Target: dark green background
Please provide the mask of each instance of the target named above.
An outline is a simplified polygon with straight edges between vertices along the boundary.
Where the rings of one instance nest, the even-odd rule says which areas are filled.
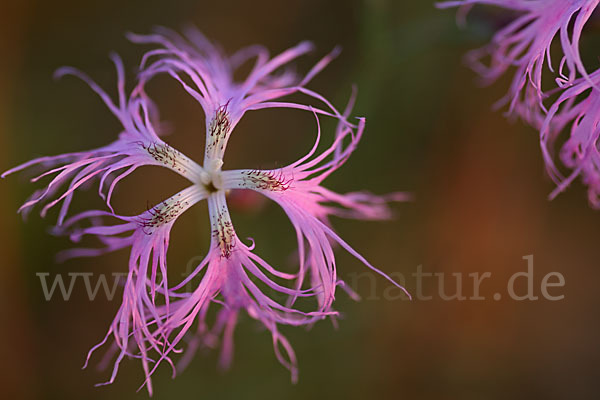
[[[599,352],[598,239],[600,235],[600,215],[587,207],[584,188],[577,184],[551,203],[545,199],[553,187],[544,174],[536,132],[491,110],[491,104],[503,94],[508,80],[481,91],[460,59],[466,50],[489,40],[492,23],[476,17],[465,31],[456,27],[453,11],[436,11],[431,1],[113,1],[54,1],[4,2],[1,20],[0,129],[0,171],[34,157],[96,147],[115,139],[120,125],[85,85],[70,77],[54,83],[51,73],[62,64],[82,68],[105,88],[115,90],[114,72],[106,55],[114,49],[124,56],[130,80],[144,48],[126,42],[125,31],[147,33],[154,24],[177,28],[191,22],[229,51],[260,42],[276,53],[306,38],[316,43],[317,51],[297,63],[302,72],[337,44],[344,46],[341,56],[309,85],[342,107],[354,82],[360,90],[355,114],[368,118],[364,140],[347,165],[328,180],[327,186],[340,191],[366,189],[376,192],[411,191],[417,201],[396,206],[397,218],[389,222],[333,221],[342,236],[383,271],[410,276],[420,264],[426,272],[460,273],[491,272],[493,277],[481,286],[485,301],[399,300],[383,299],[388,283],[362,275],[355,286],[365,299],[356,304],[340,292],[336,307],[345,314],[337,331],[326,321],[310,330],[282,328],[298,352],[300,383],[291,386],[287,372],[274,358],[269,336],[247,317],[241,319],[236,334],[236,355],[231,372],[217,372],[215,352],[197,356],[189,369],[172,381],[166,366],[155,374],[155,399],[405,398],[422,399],[590,398],[597,391]],[[35,214],[24,224],[14,212],[34,188],[21,175],[0,182],[2,271],[0,287],[3,398],[68,399],[114,399],[147,398],[147,393],[134,394],[143,378],[137,361],[124,361],[116,384],[96,389],[92,385],[108,378],[109,371],[79,370],[87,350],[103,336],[118,306],[117,301],[88,301],[82,284],[75,287],[72,301],[45,301],[36,273],[125,272],[128,253],[122,252],[96,259],[54,264],[54,254],[70,244],[46,233],[56,214],[44,221]],[[312,116],[295,111],[263,111],[248,114],[233,134],[226,158],[226,168],[284,165],[306,153],[315,135]],[[163,77],[152,84],[151,92],[175,130],[168,142],[198,160],[202,154],[204,122],[200,107],[174,83]],[[234,222],[241,237],[253,236],[257,241],[257,252],[275,265],[288,265],[293,246],[291,227],[277,206],[267,205],[260,210],[233,209]],[[123,182],[114,201],[124,214],[133,214],[184,187],[185,182],[167,171],[145,167]],[[491,300],[495,292],[504,293],[509,275],[527,268],[522,256],[534,254],[536,291],[544,274],[555,271],[566,276],[562,302]],[[170,265],[174,274],[181,274],[188,259],[205,253],[209,237],[205,204],[186,214],[173,229]],[[344,252],[338,252],[339,274],[351,280],[366,269]],[[102,206],[92,189],[76,195],[73,210]],[[435,294],[436,286],[426,280],[424,293]],[[331,139],[332,123],[324,123],[326,138]],[[415,291],[414,280],[407,279],[407,290]]]

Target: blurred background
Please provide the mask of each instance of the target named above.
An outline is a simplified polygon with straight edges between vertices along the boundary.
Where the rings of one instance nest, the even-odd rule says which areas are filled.
[[[360,88],[355,114],[368,118],[364,140],[346,166],[326,181],[329,187],[341,192],[365,189],[378,193],[412,191],[416,201],[395,206],[397,217],[389,222],[333,221],[341,236],[383,271],[405,277],[407,289],[415,295],[416,281],[411,276],[420,266],[425,273],[444,273],[446,294],[456,292],[454,274],[462,274],[464,296],[474,296],[468,273],[492,273],[479,290],[486,300],[443,301],[438,280],[425,278],[421,292],[433,298],[408,301],[349,255],[338,252],[338,271],[364,298],[356,304],[340,291],[336,307],[345,314],[337,330],[326,320],[308,330],[282,328],[298,353],[301,380],[295,386],[273,355],[270,336],[246,316],[237,327],[234,367],[224,374],[216,369],[217,352],[202,352],[174,382],[167,366],[155,373],[155,399],[191,398],[246,399],[302,398],[527,399],[591,398],[598,390],[600,351],[596,341],[600,330],[597,256],[600,233],[600,215],[588,207],[584,188],[578,183],[551,203],[545,199],[554,186],[545,176],[536,131],[520,123],[511,123],[490,107],[508,89],[506,79],[487,89],[477,88],[473,74],[462,63],[462,54],[488,40],[498,20],[474,13],[466,29],[457,28],[453,11],[437,11],[431,1],[358,0],[320,1],[119,1],[26,1],[4,2],[0,24],[0,171],[35,157],[81,150],[106,144],[117,136],[120,125],[85,84],[71,77],[55,82],[51,73],[62,65],[76,66],[90,75],[111,93],[115,93],[115,74],[107,55],[114,50],[124,57],[130,84],[144,47],[127,42],[124,32],[148,33],[155,24],[178,29],[191,22],[230,53],[247,44],[262,43],[275,54],[307,38],[316,44],[316,51],[297,62],[298,71],[304,71],[339,43],[344,52],[309,85],[342,108],[354,83]],[[68,302],[57,296],[46,302],[37,273],[50,273],[49,278],[74,272],[117,273],[127,271],[127,252],[57,264],[53,256],[71,243],[47,234],[57,213],[43,220],[34,212],[25,224],[15,211],[37,186],[28,183],[26,174],[9,177],[0,183],[1,259],[0,297],[1,384],[4,399],[115,399],[147,398],[146,392],[134,393],[143,380],[140,363],[125,360],[115,384],[95,389],[94,384],[108,379],[110,371],[95,370],[102,356],[96,356],[87,370],[80,369],[89,348],[103,337],[118,307],[120,293],[112,302],[101,296],[90,302],[80,281]],[[315,137],[314,119],[307,113],[283,110],[248,113],[232,136],[225,161],[227,168],[283,166],[306,153]],[[255,237],[259,255],[277,265],[288,266],[294,245],[292,229],[278,206],[231,200],[234,223],[241,237]],[[149,90],[174,130],[167,141],[194,159],[202,157],[204,117],[199,106],[170,79],[158,78]],[[123,214],[137,214],[185,186],[184,180],[158,168],[146,167],[125,180],[115,195],[115,204]],[[204,255],[210,236],[204,204],[189,211],[174,227],[169,257],[172,274],[183,274],[189,260]],[[526,255],[534,255],[534,290],[538,301],[494,300],[493,293],[505,293],[509,276],[527,269]],[[539,284],[549,272],[560,272],[567,283],[550,294],[565,296],[560,302],[542,299]],[[72,211],[102,206],[94,188],[76,194]],[[324,121],[325,138],[331,139],[333,123]],[[515,287],[519,294],[528,289],[522,278]]]

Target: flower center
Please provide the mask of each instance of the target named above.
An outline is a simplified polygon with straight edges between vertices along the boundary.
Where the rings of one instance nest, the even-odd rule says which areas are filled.
[[[209,193],[213,193],[223,188],[223,184],[222,173],[221,169],[223,164],[223,159],[218,158],[208,160],[205,166],[202,174],[200,178],[201,182]]]

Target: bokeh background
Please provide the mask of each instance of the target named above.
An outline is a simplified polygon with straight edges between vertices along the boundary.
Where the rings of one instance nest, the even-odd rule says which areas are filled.
[[[434,280],[426,280],[423,291],[434,299],[406,301],[375,275],[360,275],[366,269],[342,251],[338,254],[340,276],[347,278],[364,299],[356,304],[341,292],[336,307],[344,313],[338,331],[326,320],[310,330],[282,328],[299,356],[300,382],[292,386],[287,371],[275,361],[269,335],[246,316],[236,329],[236,353],[232,370],[223,374],[216,369],[217,352],[199,354],[189,368],[173,381],[166,366],[155,374],[155,398],[258,399],[290,398],[535,399],[594,398],[600,376],[598,262],[600,215],[587,206],[584,189],[579,183],[550,203],[546,198],[553,186],[545,176],[535,131],[518,122],[512,123],[490,107],[506,91],[506,80],[483,90],[475,85],[473,75],[460,60],[466,50],[486,42],[499,19],[483,13],[473,15],[466,30],[457,28],[453,11],[437,11],[428,0],[294,1],[122,1],[26,0],[18,2],[3,1],[0,25],[0,171],[34,157],[96,147],[115,138],[120,126],[96,96],[81,82],[70,77],[55,83],[51,75],[58,66],[71,65],[82,69],[111,91],[115,86],[114,71],[106,55],[113,50],[124,56],[130,81],[144,48],[128,43],[123,34],[128,31],[147,33],[155,24],[176,28],[192,23],[231,52],[244,45],[262,43],[275,54],[307,38],[315,43],[318,50],[296,63],[303,72],[338,43],[344,47],[341,56],[309,85],[341,106],[355,83],[360,90],[355,114],[368,118],[364,140],[346,166],[328,180],[328,186],[339,191],[366,189],[376,192],[410,191],[416,201],[395,206],[397,217],[389,222],[333,221],[342,236],[384,272],[404,274],[409,292],[417,289],[411,276],[420,264],[425,272],[452,274],[493,273],[480,290],[486,301],[442,301]],[[126,251],[95,259],[55,263],[54,255],[70,243],[47,233],[55,214],[43,221],[35,212],[25,224],[14,211],[35,188],[21,175],[0,181],[0,332],[2,397],[9,399],[116,399],[147,398],[146,392],[134,393],[143,379],[139,362],[125,361],[115,384],[95,389],[93,385],[108,378],[109,371],[96,371],[98,356],[88,370],[80,370],[87,350],[101,339],[118,307],[118,299],[89,301],[80,281],[69,300],[45,301],[37,273],[64,274],[75,272],[113,273],[126,271]],[[248,114],[233,134],[225,161],[228,168],[284,165],[306,153],[314,137],[314,119],[299,111],[262,111]],[[250,208],[237,204],[232,214],[239,234],[256,238],[258,252],[276,265],[288,265],[293,247],[291,227],[277,206],[266,204]],[[196,159],[202,155],[204,119],[200,108],[175,83],[165,78],[154,81],[151,91],[174,130],[168,142]],[[114,200],[123,213],[133,214],[184,187],[185,182],[158,168],[143,168],[123,183]],[[174,274],[181,274],[188,259],[204,254],[209,239],[206,209],[200,205],[175,224],[169,256]],[[565,295],[563,301],[492,299],[494,292],[505,293],[508,277],[527,268],[523,256],[534,254],[535,294],[545,273],[562,272],[567,285],[552,292]],[[93,189],[75,196],[74,210],[102,206]],[[589,49],[597,38],[592,29],[583,45]],[[330,139],[333,125],[324,124]]]

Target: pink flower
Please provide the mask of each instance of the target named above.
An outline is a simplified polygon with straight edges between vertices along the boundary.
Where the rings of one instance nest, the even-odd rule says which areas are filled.
[[[468,61],[485,83],[493,82],[514,66],[516,70],[509,92],[498,104],[503,105],[510,102],[509,112],[517,115],[540,131],[541,146],[547,170],[557,187],[550,195],[551,199],[564,190],[578,175],[589,188],[588,195],[591,207],[600,208],[600,161],[598,150],[600,102],[599,71],[588,74],[580,56],[579,43],[584,27],[598,5],[600,0],[465,0],[439,3],[438,7],[469,6],[476,4],[494,5],[518,12],[518,16],[495,34],[490,44],[468,54]],[[562,167],[556,165],[554,154],[564,128],[570,128],[569,137],[560,148],[559,159],[569,172],[566,176],[560,171]],[[559,42],[562,57],[556,74],[551,60],[551,47],[553,42]],[[553,73],[556,85],[548,90],[542,90],[542,77],[545,66]],[[487,58],[491,59],[487,65],[481,61]]]
[[[509,113],[515,112],[522,116],[531,116],[536,108],[543,108],[544,91],[542,87],[542,75],[544,67],[548,67],[554,73],[554,67],[550,55],[551,44],[555,39],[560,41],[562,56],[559,66],[557,80],[563,85],[573,81],[578,73],[585,77],[589,76],[580,58],[579,42],[583,28],[600,0],[464,0],[438,3],[438,7],[443,8],[481,4],[493,5],[517,12],[518,16],[511,22],[496,33],[490,43],[482,48],[470,52],[467,56],[468,63],[481,77],[483,83],[488,84],[495,81],[512,67],[517,67],[508,93],[499,103],[499,107],[509,103]],[[481,61],[490,58],[488,64]],[[532,91],[526,93],[530,86]]]
[[[573,82],[571,86],[565,89],[557,100],[550,108],[541,129],[540,136],[543,153],[549,174],[558,186],[551,194],[549,198],[553,198],[565,189],[576,178],[580,176],[584,184],[588,186],[588,196],[591,207],[600,208],[600,156],[599,152],[600,124],[600,91],[596,88],[600,81],[600,69],[590,75],[589,79],[581,78]],[[570,171],[569,175],[565,177],[556,166],[552,156],[559,136],[565,127],[569,127],[569,137],[562,145],[559,155],[562,162]]]
[[[214,192],[210,193],[202,186],[194,185],[138,216],[124,217],[101,211],[88,211],[69,219],[58,229],[58,233],[70,232],[72,240],[77,241],[84,235],[95,235],[106,246],[102,249],[74,249],[63,253],[63,258],[87,256],[131,246],[128,277],[121,306],[102,344],[112,335],[119,351],[109,384],[114,380],[120,363],[125,356],[141,357],[150,391],[150,377],[162,359],[173,365],[170,355],[182,341],[193,325],[197,324],[197,338],[192,340],[188,351],[191,355],[198,346],[211,343],[217,336],[224,335],[220,365],[225,368],[230,364],[233,352],[233,332],[239,311],[244,309],[249,316],[261,322],[271,332],[277,359],[291,371],[293,381],[297,379],[296,357],[288,341],[278,332],[277,325],[306,325],[337,314],[332,308],[336,286],[345,284],[337,276],[332,244],[337,243],[373,270],[392,280],[370,264],[335,233],[326,223],[328,215],[373,219],[389,217],[386,200],[404,200],[406,196],[398,194],[382,198],[366,193],[337,194],[322,187],[321,182],[344,163],[356,147],[364,129],[364,120],[360,120],[356,136],[349,127],[339,133],[333,145],[314,158],[318,140],[310,153],[298,161],[279,170],[243,170],[223,171]],[[253,253],[254,245],[248,246],[237,236],[226,204],[225,191],[251,188],[279,203],[288,215],[298,235],[300,270],[295,275],[281,272]],[[176,219],[191,206],[203,199],[208,199],[212,238],[209,252],[193,273],[174,287],[169,287],[166,280],[166,256],[170,230]],[[314,297],[318,308],[313,311],[303,311],[292,306],[298,297]],[[290,299],[286,304],[280,304],[263,293],[255,281]],[[221,304],[216,323],[212,328],[207,327],[206,314],[211,304]],[[202,274],[198,287],[191,293],[179,292],[183,287]],[[116,218],[122,222],[115,225],[99,225],[97,220],[104,217]],[[305,273],[310,275],[311,287],[302,289]],[[273,278],[293,282],[291,287],[281,286]],[[157,306],[156,296],[164,297],[164,305]],[[130,337],[140,352],[132,353]],[[154,360],[148,354],[151,350],[157,354],[158,360]],[[350,138],[350,144],[341,148],[343,141]],[[80,227],[88,220],[90,227]],[[335,149],[340,149],[339,156],[335,156]],[[340,208],[328,204],[339,204]]]
[[[336,50],[316,64],[303,79],[290,72],[274,72],[312,47],[305,42],[269,60],[265,48],[256,46],[243,49],[229,58],[194,29],[186,38],[161,28],[155,34],[147,36],[131,35],[135,42],[159,44],[160,48],[148,52],[144,57],[138,83],[129,98],[125,97],[122,63],[113,56],[118,72],[118,101],[117,105],[88,77],[72,69],[61,70],[80,77],[97,92],[124,126],[118,140],[107,146],[91,151],[37,159],[9,171],[4,175],[33,166],[42,166],[50,169],[39,177],[55,174],[50,184],[21,208],[26,211],[39,202],[48,202],[42,212],[63,201],[55,234],[67,234],[76,243],[85,235],[95,236],[103,246],[99,248],[76,248],[61,253],[60,258],[95,256],[119,249],[130,248],[129,269],[121,305],[104,339],[89,352],[86,364],[94,350],[113,339],[110,355],[116,357],[109,383],[115,380],[121,361],[126,357],[140,358],[146,378],[144,384],[152,394],[151,375],[164,360],[176,371],[173,356],[187,346],[177,369],[183,369],[199,346],[212,346],[222,336],[221,367],[229,367],[233,354],[233,334],[239,313],[243,311],[264,326],[271,333],[276,358],[290,370],[294,382],[297,378],[297,361],[291,345],[278,330],[279,325],[308,325],[338,314],[332,307],[338,285],[356,297],[337,275],[334,247],[339,245],[367,266],[395,284],[388,276],[374,267],[333,231],[329,216],[374,220],[390,218],[389,202],[406,200],[403,194],[378,196],[365,192],[338,194],[321,186],[324,179],[343,165],[356,148],[364,130],[365,122],[361,117],[351,124],[348,120],[354,100],[354,94],[342,114],[321,95],[303,86],[337,54]],[[223,170],[223,156],[232,131],[246,111],[282,107],[312,111],[318,126],[317,140],[311,152],[291,165],[277,170]],[[227,207],[226,192],[239,189],[255,191],[278,203],[287,214],[297,234],[299,267],[296,273],[282,272],[254,253],[253,239],[242,240],[238,237]],[[156,132],[157,114],[143,87],[148,80],[162,72],[172,76],[198,101],[206,115],[206,146],[202,167],[163,142]],[[119,216],[110,206],[111,194],[119,181],[141,165],[159,165],[170,169],[190,180],[190,187],[136,216]],[[202,200],[207,200],[212,230],[210,250],[195,271],[175,286],[167,281],[167,256],[171,227],[184,212]],[[65,219],[74,191],[99,176],[99,192],[105,199],[110,211],[90,210]],[[323,153],[316,154],[321,135],[319,115],[337,118],[338,123],[333,142]],[[256,57],[254,68],[242,82],[233,81],[233,71],[248,57]],[[321,109],[311,105],[275,100],[292,93],[300,93],[321,104]],[[211,306],[218,306],[217,319],[211,327],[206,314]],[[313,299],[314,307],[295,305],[297,298]],[[63,184],[69,185],[62,195],[55,195]],[[193,291],[184,290],[189,284],[198,284]],[[270,297],[274,292],[282,302]]]

